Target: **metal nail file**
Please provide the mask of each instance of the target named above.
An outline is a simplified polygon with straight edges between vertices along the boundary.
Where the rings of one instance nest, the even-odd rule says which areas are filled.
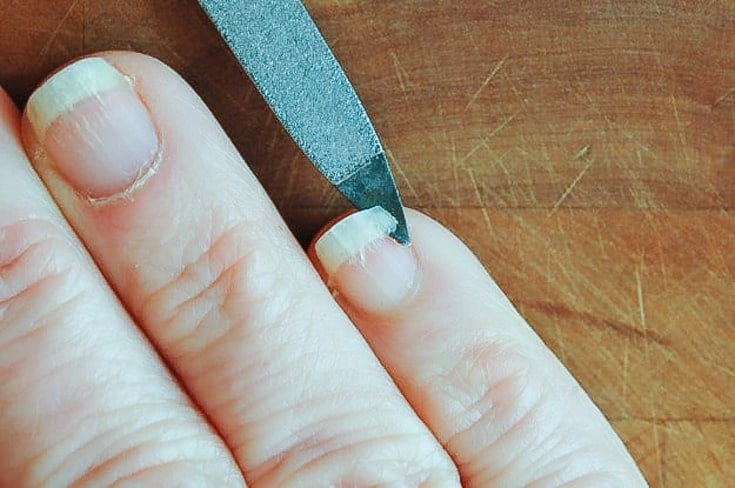
[[[304,6],[299,0],[198,0],[238,60],[290,135],[319,170],[359,210],[381,205],[399,222],[392,236],[397,241],[404,244],[410,242],[403,206],[383,148],[363,106],[343,70]]]

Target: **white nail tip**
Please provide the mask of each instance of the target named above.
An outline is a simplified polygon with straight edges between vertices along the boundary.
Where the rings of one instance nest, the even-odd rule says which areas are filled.
[[[340,266],[352,258],[361,254],[371,243],[388,236],[397,228],[397,222],[393,216],[381,207],[377,206],[353,214],[340,221],[324,234],[319,239],[315,244],[315,251],[327,274],[331,275],[338,270]]]
[[[72,109],[74,105],[83,100],[96,96],[121,84],[127,83],[126,78],[103,58],[93,57],[77,61],[50,77],[30,98],[28,104],[28,117],[38,137],[41,137],[56,118]]]

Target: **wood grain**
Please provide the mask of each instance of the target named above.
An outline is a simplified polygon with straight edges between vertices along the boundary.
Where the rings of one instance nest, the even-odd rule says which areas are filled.
[[[475,250],[532,325],[578,377],[627,442],[653,486],[727,486],[735,480],[735,46],[735,3],[730,1],[620,0],[569,1],[409,0],[398,2],[311,0],[306,3],[355,84],[389,150],[405,200],[445,222]],[[0,0],[0,82],[21,105],[35,85],[56,67],[74,57],[99,50],[132,49],[157,56],[178,70],[211,106],[300,239],[304,242],[329,218],[346,208],[345,202],[324,183],[284,134],[194,1],[171,0]]]

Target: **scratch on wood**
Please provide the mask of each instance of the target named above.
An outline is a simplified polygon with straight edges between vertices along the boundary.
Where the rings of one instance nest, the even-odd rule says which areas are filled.
[[[729,97],[734,94],[735,94],[735,87],[733,87],[728,90],[722,95],[717,98],[712,105],[712,108],[716,108],[718,106],[723,102]]]
[[[627,401],[628,380],[629,376],[629,357],[630,341],[626,337],[623,358],[623,383],[622,388],[623,392],[622,394],[624,405]]]
[[[524,97],[520,90],[519,90],[513,82],[513,81],[509,79],[509,85],[511,90],[514,94],[518,101],[522,103],[525,107],[529,105],[529,99],[528,97]]]
[[[554,329],[557,340],[558,353],[560,358],[564,364],[569,364],[568,354],[565,345],[566,345],[562,335],[562,331],[559,323],[557,319],[554,324]]]
[[[271,139],[267,147],[268,147],[269,151],[273,152],[275,148],[279,141],[279,138],[280,132],[276,130],[275,132],[274,130]]]
[[[618,131],[627,139],[642,149],[649,153],[653,152],[652,148],[636,138],[633,132],[626,130],[617,123],[612,120],[608,114],[602,111],[589,93],[587,93],[583,96],[577,94],[577,98],[582,102],[586,102],[591,110],[597,115],[601,117],[604,121],[608,131]]]
[[[502,130],[515,118],[516,114],[512,114],[495,127],[487,136],[481,137],[480,142],[471,149],[460,161],[460,163],[464,163],[468,160],[481,148],[492,149],[489,143],[489,140],[496,136]]]
[[[399,61],[398,57],[395,53],[391,51],[390,55],[393,61],[394,68],[399,85],[404,95],[408,94],[407,93],[407,84],[408,74]]]
[[[51,47],[54,41],[58,36],[62,28],[70,16],[75,7],[79,4],[80,0],[74,0],[65,13],[58,24],[55,28],[51,33],[49,38],[42,48],[39,52],[38,57],[38,65],[40,66]]]
[[[555,203],[549,215],[549,216],[553,215],[556,211],[572,192],[576,186],[581,180],[594,163],[594,159],[590,158],[589,162],[585,166],[571,183],[566,189]]]
[[[574,155],[573,160],[578,160],[585,156],[589,151],[590,149],[590,144],[588,144],[583,147]]]
[[[86,0],[82,0],[82,49],[86,51],[87,47],[87,4]]]
[[[635,271],[636,287],[638,303],[640,324],[644,332],[644,335],[647,334],[646,319],[645,309],[643,297],[643,290],[641,278],[640,273],[640,269],[636,269]]]
[[[389,159],[393,164],[397,172],[405,183],[407,187],[416,200],[416,206],[422,206],[421,200],[418,193],[410,180],[405,173],[402,165],[398,159],[394,155],[391,150],[386,148],[386,153]]]
[[[488,231],[492,231],[493,227],[489,217],[485,203],[478,186],[474,172],[472,168],[465,168],[468,174],[474,190],[478,205],[480,206],[482,215],[488,229]]]
[[[287,172],[288,175],[284,193],[283,196],[283,200],[286,204],[290,203],[290,200],[293,194],[293,190],[296,182],[297,171],[292,170]],[[297,167],[297,163],[299,162],[300,156],[299,154],[296,154],[293,159],[292,163],[291,168]]]
[[[644,257],[641,255],[640,266],[636,268],[634,273],[636,284],[636,293],[638,305],[640,325],[642,329],[644,337],[648,339],[649,333],[647,326],[643,287],[641,275],[644,264]],[[656,456],[656,463],[658,470],[659,479],[663,480],[663,460],[661,450],[659,431],[659,425],[653,424],[653,433]],[[647,339],[644,343],[644,355],[647,368],[652,368],[650,357],[650,345]],[[656,396],[649,397],[651,417],[655,419],[657,417],[656,400]]]
[[[680,142],[682,149],[683,156],[686,162],[690,162],[688,151],[688,146],[685,131],[681,120],[676,102],[676,97],[672,94],[670,98],[673,109],[674,114],[678,129]]]
[[[488,134],[484,140],[487,142],[487,140],[491,139],[497,135],[501,131],[506,128],[507,125],[516,117],[517,113],[516,112],[505,119],[502,123],[497,126]]]
[[[639,55],[645,56],[650,54],[654,59],[658,69],[658,74],[662,83],[667,77],[667,72],[664,67],[662,61],[662,57],[661,50],[653,48],[649,50],[641,50]],[[655,41],[653,36],[649,32],[648,37],[651,46],[654,46],[656,41]],[[658,5],[657,8],[658,11]]]
[[[679,423],[697,423],[704,424],[731,423],[735,422],[735,417],[725,415],[725,416],[704,415],[700,416],[690,416],[686,415],[680,416],[661,416],[656,418],[636,415],[638,416],[623,416],[619,417],[615,416],[609,418],[610,422],[632,421],[639,421],[654,424],[663,424],[670,423],[674,424]]]
[[[460,161],[460,163],[464,163],[472,157],[479,149],[483,148],[490,149],[488,145],[484,139],[481,139],[479,143],[474,146]]]
[[[459,174],[458,170],[460,165],[459,160],[457,156],[456,141],[453,133],[450,138],[450,144],[451,152],[450,159],[452,163],[452,173],[453,177],[454,189],[450,200],[453,206],[458,206],[460,202],[461,196]]]
[[[663,457],[662,453],[661,440],[659,432],[661,427],[659,423],[655,422],[657,423],[653,423],[653,434],[655,447],[656,463],[658,471],[658,480],[664,480],[663,463]],[[654,402],[655,404],[655,399],[651,399],[651,405],[652,417],[656,418],[657,415],[655,409]]]
[[[735,370],[732,368],[727,366],[727,365],[719,363],[715,361],[711,361],[710,364],[713,368],[731,377],[735,377]]]
[[[526,176],[526,181],[528,182],[527,191],[528,198],[529,198],[533,205],[538,205],[539,201],[536,194],[536,186],[534,182],[534,178],[533,174],[531,170],[531,165],[527,161],[524,165]]]
[[[515,189],[514,180],[507,166],[504,162],[505,158],[511,153],[512,149],[508,149],[502,154],[498,158],[494,158],[493,161],[496,165],[500,167],[505,176],[511,198],[512,198],[514,207],[519,207],[520,203],[517,195]]]
[[[473,94],[465,108],[465,111],[469,110],[479,97],[491,81],[498,73],[507,60],[510,54],[506,54],[495,66],[488,76],[486,78],[477,91]]]

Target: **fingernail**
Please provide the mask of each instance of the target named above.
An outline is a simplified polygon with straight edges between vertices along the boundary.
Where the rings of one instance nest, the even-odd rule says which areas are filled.
[[[414,290],[418,268],[416,257],[411,247],[401,245],[389,237],[397,225],[396,220],[381,207],[374,207],[350,215],[336,224],[319,238],[315,245],[315,252],[322,266],[329,277],[330,286],[353,306],[364,311],[372,313],[384,313],[398,309]]]
[[[36,136],[48,155],[57,172],[77,191],[91,198],[103,198],[121,193],[132,187],[151,166],[158,150],[159,140],[149,113],[128,80],[104,58],[93,57],[80,60],[68,66],[48,79],[29,99],[27,114]]]

